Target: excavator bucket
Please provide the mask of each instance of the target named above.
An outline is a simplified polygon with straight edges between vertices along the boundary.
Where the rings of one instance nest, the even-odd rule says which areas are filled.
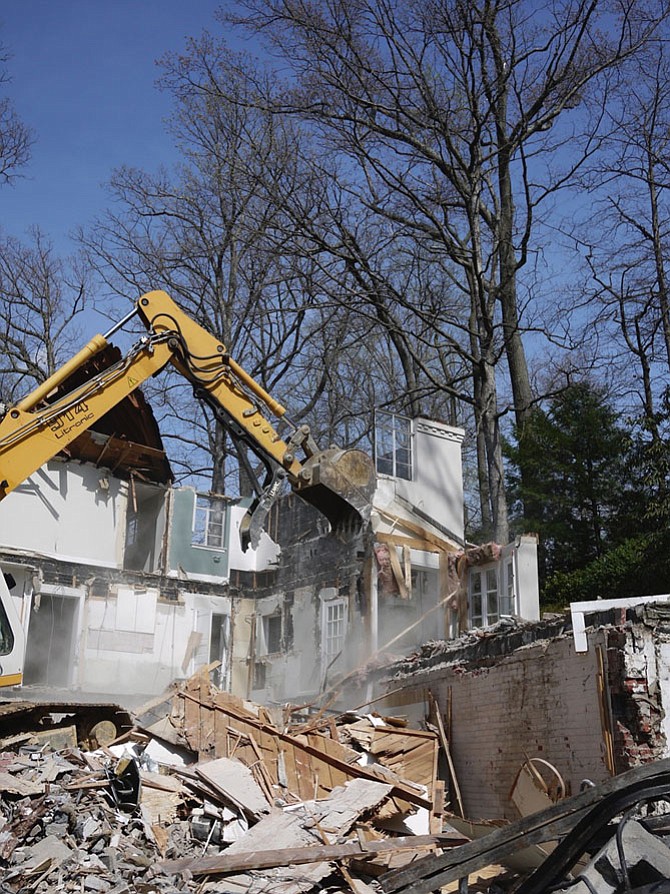
[[[359,532],[369,520],[375,486],[375,472],[371,458],[363,451],[333,447],[312,455],[305,463],[294,489],[300,497],[318,509],[329,521],[334,534],[341,539],[347,539]]]

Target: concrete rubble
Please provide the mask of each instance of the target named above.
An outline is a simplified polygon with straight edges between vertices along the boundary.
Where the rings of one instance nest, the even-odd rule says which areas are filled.
[[[556,802],[541,802],[539,810],[471,840],[449,823],[449,797],[439,773],[440,749],[447,747],[443,731],[409,729],[402,719],[368,714],[313,715],[299,720],[291,710],[268,709],[234,697],[211,686],[208,674],[202,672],[138,711],[131,729],[112,743],[88,751],[58,731],[53,749],[45,730],[0,741],[0,894],[44,894],[51,891],[102,894],[197,892],[279,892],[289,894],[312,891],[417,894],[444,889],[512,891],[527,894],[563,887],[606,894],[632,890],[670,878],[670,850],[663,839],[670,826],[663,815],[645,816],[645,805],[670,797],[670,762],[658,761]],[[512,873],[507,857],[551,841],[530,873]]]

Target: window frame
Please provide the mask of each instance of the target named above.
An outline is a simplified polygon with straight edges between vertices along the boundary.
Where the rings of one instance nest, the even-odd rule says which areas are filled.
[[[513,617],[516,612],[517,596],[515,589],[514,556],[503,556],[499,562],[473,566],[469,569],[468,584],[468,622],[470,628],[483,628],[492,626],[505,617]],[[491,603],[495,592],[495,606]],[[495,590],[492,585],[495,578]]]
[[[220,552],[225,552],[227,548],[226,539],[226,521],[227,503],[223,497],[210,494],[196,493],[193,509],[191,540],[191,547],[198,549],[205,549]],[[210,516],[215,509],[221,509],[220,534],[220,543],[210,543],[210,536],[213,525]],[[202,525],[202,531],[200,531],[198,519],[204,511],[204,521]],[[196,536],[202,534],[203,542],[196,541]],[[200,501],[207,501],[207,506],[203,505]]]
[[[344,650],[346,643],[349,618],[349,601],[347,597],[337,597],[322,601],[322,631],[321,652],[328,667]],[[337,609],[339,617],[331,618],[331,613]],[[332,629],[335,624],[338,632],[333,633]]]
[[[267,655],[277,655],[282,653],[283,649],[283,619],[281,611],[276,611],[272,613],[262,616],[262,623],[264,627],[264,635]],[[276,649],[272,647],[276,645]]]
[[[376,409],[374,421],[374,449],[375,467],[377,474],[409,481],[414,480],[414,429],[412,419],[398,414]],[[400,457],[401,451],[406,451],[406,457]],[[382,448],[386,448],[387,452],[382,455]]]

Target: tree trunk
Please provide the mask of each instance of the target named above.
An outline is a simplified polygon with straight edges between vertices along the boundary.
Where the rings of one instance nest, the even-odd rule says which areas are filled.
[[[489,363],[485,361],[480,364],[482,404],[481,422],[486,446],[490,498],[493,528],[493,538],[496,543],[506,545],[509,541],[509,529],[500,426],[497,408],[497,392],[495,380],[495,368]]]

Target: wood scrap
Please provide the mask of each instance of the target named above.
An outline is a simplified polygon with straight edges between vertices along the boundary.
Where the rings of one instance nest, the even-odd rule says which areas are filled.
[[[220,758],[196,766],[195,771],[198,776],[203,779],[214,789],[223,795],[225,799],[253,818],[257,819],[270,811],[270,804],[265,794],[254,778],[252,772],[238,761],[234,761],[228,758]]]
[[[188,871],[195,876],[218,875],[254,869],[262,869],[293,864],[298,865],[316,862],[383,856],[405,851],[413,852],[438,847],[455,846],[465,843],[467,839],[461,836],[446,835],[405,836],[388,840],[362,842],[358,839],[342,844],[317,844],[300,847],[287,847],[263,851],[250,851],[232,854],[227,851],[220,855],[200,858],[188,858],[164,861],[157,866],[158,870],[166,874]]]

